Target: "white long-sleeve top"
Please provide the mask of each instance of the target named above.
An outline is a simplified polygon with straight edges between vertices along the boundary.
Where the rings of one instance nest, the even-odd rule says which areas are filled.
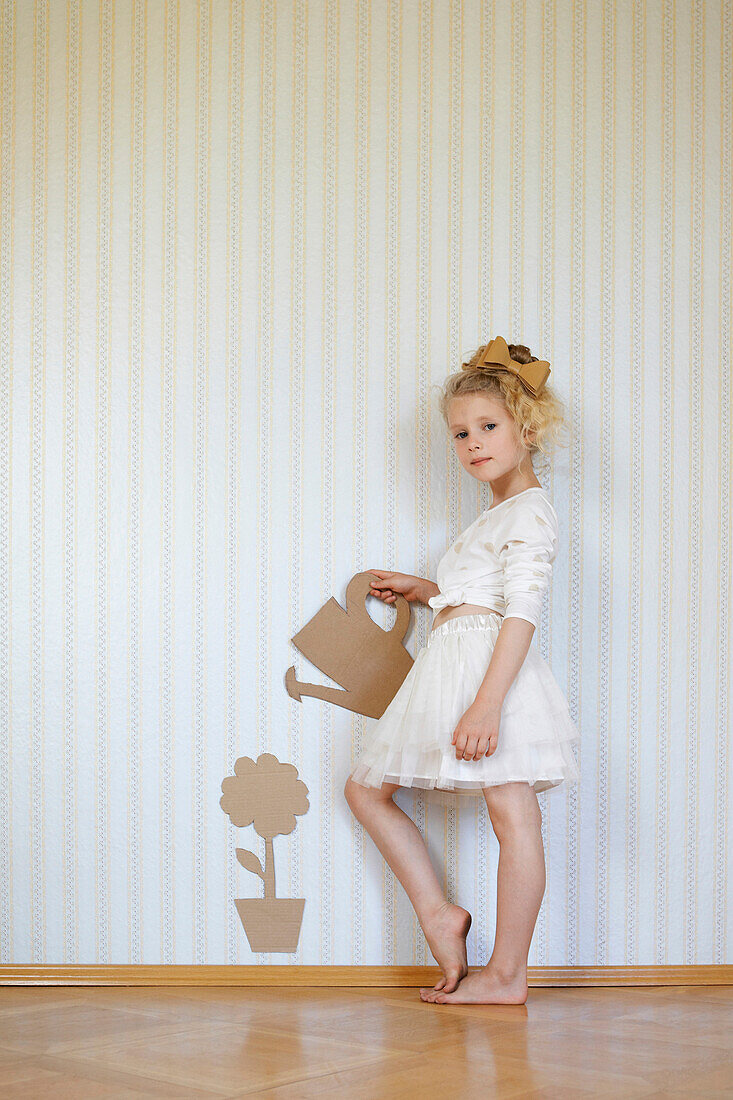
[[[436,613],[444,607],[466,603],[494,609],[506,617],[520,617],[538,627],[544,594],[548,587],[557,550],[559,525],[553,504],[542,487],[532,486],[485,510],[455,541],[438,564],[436,582],[441,592],[428,600],[428,604]]]

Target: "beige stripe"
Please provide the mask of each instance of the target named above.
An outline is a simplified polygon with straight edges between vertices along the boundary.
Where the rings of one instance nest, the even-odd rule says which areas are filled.
[[[164,164],[162,244],[161,331],[161,518],[159,554],[161,565],[159,624],[160,651],[160,722],[159,765],[160,890],[159,917],[162,961],[167,964],[175,963],[176,920],[174,807],[175,803],[174,756],[175,689],[174,642],[175,617],[174,606],[175,545],[174,540],[174,475],[176,372],[176,280],[178,96],[179,10],[177,0],[166,0],[165,13],[164,104],[163,108]]]
[[[659,438],[662,467],[659,486],[660,516],[658,543],[661,548],[659,571],[658,651],[657,658],[658,678],[656,692],[660,710],[657,749],[655,887],[655,962],[665,962],[668,957],[668,885],[670,881],[670,856],[668,826],[670,815],[669,770],[673,765],[670,749],[670,665],[671,545],[672,465],[670,457],[675,410],[673,379],[668,375],[660,375],[658,391],[659,412]],[[673,269],[675,241],[674,225],[675,71],[675,9],[673,0],[666,0],[663,11],[662,30],[663,130],[662,278],[661,282],[662,324],[661,354],[665,362],[673,362],[674,350],[673,331],[675,303]]]
[[[293,46],[293,119],[291,204],[292,211],[291,246],[291,346],[293,350],[293,378],[291,390],[291,439],[305,439],[306,425],[303,411],[305,366],[308,352],[305,329],[307,282],[305,210],[306,206],[307,120],[306,80],[308,43],[307,34],[307,9],[305,0],[297,0],[294,19]],[[305,563],[300,540],[297,535],[303,524],[303,449],[296,446],[291,457],[293,490],[290,501],[292,546],[289,556],[290,562],[289,590],[291,594],[288,637],[292,638],[302,622],[301,580]],[[311,774],[304,775],[305,759],[303,744],[304,714],[297,708],[291,708],[292,720],[288,728],[288,760],[296,766],[299,775],[310,789],[312,782]],[[291,841],[289,870],[290,896],[296,898],[304,897],[304,830],[298,828],[296,837]],[[301,964],[305,955],[302,936],[293,962]]]
[[[242,346],[241,300],[242,288],[242,241],[240,227],[242,212],[242,181],[243,19],[242,0],[230,0],[228,29],[229,33],[227,188],[226,324],[225,355],[227,378],[225,418],[227,434],[227,489],[226,634],[227,638],[226,677],[226,745],[227,775],[232,775],[239,752],[238,736],[239,714],[237,687],[242,677],[237,625],[240,613],[238,574],[240,548],[238,525],[238,508],[240,497],[240,457],[238,441],[243,429],[239,415],[241,396],[239,376],[239,358]],[[231,830],[227,830],[228,850],[226,864],[226,953],[229,965],[238,964],[241,932],[234,903],[238,884],[237,864]]]
[[[64,298],[64,387],[65,401],[63,490],[64,508],[64,773],[63,779],[64,819],[64,961],[71,963],[79,958],[78,895],[78,848],[77,781],[78,751],[75,662],[78,632],[76,610],[76,547],[78,523],[76,502],[78,490],[76,464],[77,437],[79,429],[77,411],[79,319],[80,315],[79,257],[81,237],[79,221],[79,180],[81,145],[80,122],[81,16],[78,0],[70,0],[67,9],[66,71],[66,173],[65,238],[66,256]]]
[[[261,641],[258,647],[258,753],[269,751],[271,736],[270,621],[271,589],[270,548],[272,544],[270,521],[271,431],[273,427],[272,395],[274,266],[273,260],[274,124],[274,105],[276,93],[276,14],[273,0],[267,0],[260,7],[261,31],[261,47],[259,141],[260,151],[258,184],[260,229],[258,266],[261,282],[258,299],[259,369],[257,397],[260,421],[260,437],[258,445],[258,503],[257,520],[258,542],[258,625]],[[270,952],[257,956],[260,965],[269,965],[273,962]]]
[[[399,356],[400,301],[399,292],[400,250],[401,149],[402,90],[400,76],[402,53],[402,0],[388,0],[387,21],[389,36],[387,70],[388,87],[386,128],[387,132],[387,191],[386,264],[385,279],[386,313],[385,318],[387,375],[384,413],[386,432],[383,463],[383,473],[386,483],[383,499],[385,540],[385,560],[389,569],[395,568],[396,536],[394,519],[397,509],[395,497],[396,471],[398,464],[396,421],[396,388],[398,384]],[[383,959],[389,965],[395,962],[396,892],[399,888],[392,872],[385,863],[383,871],[382,893],[383,931]]]
[[[641,890],[639,848],[640,773],[639,764],[640,739],[641,643],[644,627],[640,594],[642,590],[641,562],[644,558],[643,515],[643,480],[634,478],[631,489],[631,513],[628,567],[631,589],[626,645],[628,653],[627,676],[630,697],[627,712],[629,743],[626,756],[628,810],[626,814],[626,867],[624,908],[629,917],[625,925],[624,959],[629,966],[638,962],[639,940],[639,899]],[[630,332],[632,348],[643,348],[645,328],[643,262],[645,245],[644,174],[645,124],[643,91],[646,72],[645,40],[646,10],[643,0],[633,8],[632,105],[630,160],[632,189],[632,263]],[[631,390],[636,396],[631,413],[631,446],[633,463],[637,468],[644,469],[645,378],[640,358],[633,356]]]
[[[4,0],[0,9],[2,48],[0,60],[0,505],[2,512],[0,523],[0,599],[2,606],[0,617],[0,774],[4,778],[0,785],[0,909],[5,916],[0,922],[0,962],[9,963],[14,949],[13,927],[11,921],[14,906],[12,837],[13,833],[13,789],[11,767],[14,749],[11,720],[13,705],[11,608],[13,595],[11,514],[13,463],[13,392],[12,354],[14,331],[14,240],[13,209],[14,205],[16,25],[14,0]]]
[[[733,328],[733,294],[731,290],[731,271],[733,267],[733,234],[731,213],[733,152],[733,7],[730,0],[724,0],[721,11],[720,56],[720,251],[718,264],[720,313],[718,340],[719,363],[724,366],[719,376],[719,434],[720,444],[719,497],[719,566],[716,606],[720,608],[717,643],[716,714],[717,735],[715,816],[716,820],[715,856],[715,902],[713,910],[713,957],[715,964],[723,963],[728,956],[727,940],[729,907],[727,903],[729,861],[727,832],[729,796],[729,719],[727,690],[730,664],[730,603],[733,578],[731,567],[731,492],[730,477],[733,470],[733,448],[731,437],[733,395],[731,363],[731,332]]]
[[[704,506],[703,465],[703,433],[698,430],[703,421],[702,398],[699,381],[703,376],[702,355],[706,332],[706,298],[703,287],[705,224],[705,152],[704,145],[705,123],[703,92],[704,71],[705,7],[699,0],[692,4],[691,67],[690,84],[692,143],[691,172],[691,235],[690,260],[688,408],[689,440],[688,446],[689,482],[688,520],[689,524],[688,560],[689,590],[687,604],[687,631],[686,722],[687,752],[686,781],[686,842],[684,847],[685,889],[685,932],[684,963],[691,964],[698,957],[698,837],[700,829],[700,733],[702,644],[700,615],[701,599],[702,521],[700,500]]]
[[[144,446],[142,434],[143,418],[144,337],[143,310],[145,297],[144,278],[145,241],[144,215],[145,203],[145,161],[144,154],[146,103],[145,67],[147,0],[134,0],[132,29],[130,186],[131,194],[130,237],[130,373],[128,407],[130,426],[128,496],[128,514],[130,518],[128,600],[130,610],[129,643],[129,659],[130,723],[128,733],[128,952],[131,963],[140,963],[142,959],[142,892],[143,888],[141,823],[142,819],[141,768],[142,719],[141,712],[142,631],[141,624],[141,456]]]
[[[195,340],[194,365],[195,403],[194,544],[192,552],[194,566],[192,638],[194,683],[193,688],[193,744],[192,773],[194,838],[192,875],[193,891],[193,956],[196,963],[203,964],[207,957],[207,878],[206,825],[207,811],[205,790],[207,722],[206,717],[206,692],[207,676],[206,643],[207,606],[206,595],[207,450],[208,428],[207,376],[209,368],[209,185],[210,50],[210,17],[208,0],[199,0],[196,47],[196,179]]]
[[[570,588],[577,598],[570,611],[569,648],[569,666],[571,670],[570,713],[580,713],[582,705],[583,666],[582,653],[583,621],[582,519],[583,515],[582,478],[584,459],[581,443],[583,432],[582,410],[584,347],[584,317],[580,306],[585,270],[583,227],[583,205],[585,197],[585,167],[583,151],[583,133],[586,80],[585,14],[581,0],[574,0],[572,30],[572,181],[571,341],[570,404],[574,437],[578,442],[572,455],[572,474],[570,519],[568,528],[570,575]],[[567,873],[568,891],[567,909],[568,919],[566,957],[569,964],[575,964],[578,958],[580,933],[578,926],[579,888],[576,878],[580,829],[577,785],[569,793]]]
[[[109,961],[111,925],[110,900],[110,812],[109,808],[110,746],[109,694],[110,686],[109,645],[110,640],[109,579],[109,520],[110,346],[110,291],[112,275],[111,236],[112,178],[113,32],[112,0],[100,0],[98,95],[99,129],[99,149],[97,171],[97,340],[96,511],[97,585],[95,595],[97,644],[96,721],[96,868],[97,872],[96,915],[97,961],[104,964]]]
[[[371,87],[370,83],[371,49],[370,0],[359,0],[357,13],[355,59],[355,232],[353,301],[355,313],[353,354],[351,372],[354,418],[363,420],[364,430],[353,434],[353,470],[360,471],[367,469],[367,431],[368,407],[366,378],[364,366],[369,360],[369,287],[368,274],[370,217],[369,190],[370,155],[369,138]],[[351,962],[356,966],[362,964],[365,916],[369,917],[364,901],[364,888],[366,831],[352,814],[350,821],[351,837],[351,895],[348,901],[351,919]],[[366,489],[365,478],[356,475],[353,486],[353,554],[355,562],[364,562]],[[366,718],[355,714],[351,720],[350,771],[365,736]],[[340,802],[340,788],[336,790]],[[366,563],[365,567],[376,568]]]
[[[47,176],[48,45],[47,38],[48,12],[46,0],[37,0],[34,11],[35,22],[33,69],[32,284],[31,326],[31,411],[32,423],[30,500],[31,504],[30,529],[31,549],[30,575],[31,591],[31,742],[30,774],[31,826],[31,903],[32,955],[35,962],[46,962],[46,943],[44,809],[45,805],[44,778],[45,739],[44,732],[44,638],[45,570],[43,537],[46,339],[46,318],[45,311],[47,244],[46,232]]]

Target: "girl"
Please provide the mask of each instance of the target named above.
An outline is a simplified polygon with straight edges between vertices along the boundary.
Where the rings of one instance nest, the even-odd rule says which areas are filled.
[[[580,738],[565,698],[546,661],[531,644],[557,551],[558,521],[553,504],[533,472],[532,456],[563,421],[561,403],[545,384],[551,368],[520,345],[509,345],[498,336],[446,380],[440,406],[460,463],[473,478],[492,487],[492,503],[457,539],[437,566],[437,583],[405,574],[375,570],[372,591],[386,603],[394,603],[398,593],[435,610],[428,644],[420,650],[405,680],[372,730],[345,786],[345,798],[404,887],[443,976],[433,987],[420,989],[421,999],[435,1003],[525,1003],[528,995],[526,959],[545,887],[545,864],[537,793],[580,778],[571,745]],[[466,940],[472,917],[467,910],[445,899],[420,831],[392,798],[399,786],[444,790],[463,795],[483,795],[500,848],[497,882],[497,925],[492,956],[482,969],[468,974]]]

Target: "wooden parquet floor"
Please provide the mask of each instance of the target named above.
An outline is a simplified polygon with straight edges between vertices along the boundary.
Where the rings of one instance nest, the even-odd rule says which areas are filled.
[[[0,988],[0,1097],[29,1098],[240,1097],[251,1096],[296,1100],[319,1097],[378,1098],[447,1097],[452,1098],[733,1097],[733,987],[531,988],[526,1006],[456,1006],[424,1004],[416,988]]]

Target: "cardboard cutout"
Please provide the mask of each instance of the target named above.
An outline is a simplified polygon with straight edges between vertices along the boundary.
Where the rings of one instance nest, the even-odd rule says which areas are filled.
[[[236,848],[237,859],[244,868],[260,877],[264,885],[263,898],[234,899],[252,951],[293,952],[297,950],[305,899],[276,898],[273,841],[273,836],[292,833],[297,824],[295,816],[305,814],[309,808],[306,785],[299,779],[297,770],[292,764],[282,763],[272,754],[262,753],[255,762],[249,757],[238,758],[234,767],[235,775],[224,779],[221,785],[223,795],[219,804],[235,826],[244,827],[253,824],[256,832],[265,839],[265,868],[253,851]]]
[[[397,593],[395,624],[388,632],[374,622],[366,609],[366,597],[371,594],[370,581],[374,574],[363,572],[353,575],[346,589],[346,611],[333,596],[292,639],[297,648],[319,669],[342,686],[343,690],[324,685],[304,683],[297,680],[294,665],[287,670],[285,682],[289,695],[300,702],[302,696],[313,696],[369,717],[380,718],[410,670],[414,660],[402,643],[410,621],[410,603],[401,595]]]

